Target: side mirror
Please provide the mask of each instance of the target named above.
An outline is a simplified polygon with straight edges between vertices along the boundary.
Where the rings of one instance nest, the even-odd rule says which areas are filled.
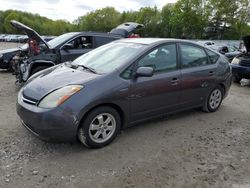
[[[64,45],[63,48],[63,49],[67,50],[68,49],[73,49],[74,48],[73,44],[69,43],[68,43]]]
[[[136,72],[136,76],[139,77],[152,77],[153,75],[154,69],[151,67],[139,67]]]

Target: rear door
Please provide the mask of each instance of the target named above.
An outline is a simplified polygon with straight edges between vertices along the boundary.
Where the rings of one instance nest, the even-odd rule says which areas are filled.
[[[62,46],[60,50],[61,57],[61,61],[63,62],[68,61],[72,61],[78,57],[90,51],[95,48],[95,46],[93,40],[93,36],[79,36],[71,40]]]
[[[178,109],[178,105],[181,103],[180,98],[180,76],[181,74],[178,68],[177,60],[176,45],[175,43],[168,44],[162,45],[147,53],[143,58],[138,61],[137,67],[145,66],[149,66],[154,68],[154,73],[152,77],[141,77],[135,78],[131,80],[130,94],[129,96],[131,107],[131,121],[134,121],[147,118],[153,116],[164,114],[171,111]]]
[[[117,40],[121,38],[119,37],[112,37],[108,35],[104,36],[95,36],[94,41],[95,46],[98,47],[111,42],[115,40]]]
[[[209,58],[205,50],[201,47],[193,44],[187,43],[179,43],[179,48],[181,63],[181,75],[182,81],[181,79],[182,84],[181,89],[182,90],[181,99],[183,102],[185,107],[189,107],[201,105],[213,87],[215,86],[216,80],[215,73],[216,75],[217,64],[212,62]]]

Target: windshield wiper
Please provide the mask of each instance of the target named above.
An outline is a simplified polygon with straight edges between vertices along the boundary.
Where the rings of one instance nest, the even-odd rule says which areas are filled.
[[[90,67],[88,67],[84,65],[78,65],[78,67],[81,66],[79,67],[83,67],[83,68],[88,70],[93,73],[97,74],[96,70]]]

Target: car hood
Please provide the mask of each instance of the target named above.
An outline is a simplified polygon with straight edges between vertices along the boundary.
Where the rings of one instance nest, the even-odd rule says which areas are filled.
[[[24,85],[23,92],[23,96],[27,98],[28,99],[35,101],[39,101],[41,99],[46,95],[51,92],[64,86],[69,85],[77,84],[82,85],[87,82],[94,79],[101,75],[90,73],[91,72],[77,70],[70,68],[64,65],[58,65],[60,66],[53,67],[40,72],[39,72],[30,78],[25,86]]]
[[[134,22],[128,22],[124,23],[111,30],[110,33],[120,35],[125,38],[129,36],[130,33],[137,29],[144,27],[144,25],[143,24],[139,24]]]
[[[29,27],[17,21],[13,20],[10,21],[12,26],[21,31],[25,33],[29,38],[30,39],[36,40],[37,43],[40,44],[42,43],[43,44],[48,48],[49,48],[49,46],[47,42],[35,31]]]
[[[244,44],[247,50],[247,52],[250,52],[250,35],[246,35],[248,36],[243,37]]]

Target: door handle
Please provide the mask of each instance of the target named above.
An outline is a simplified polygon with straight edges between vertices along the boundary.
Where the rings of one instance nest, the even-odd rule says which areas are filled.
[[[213,76],[214,75],[214,71],[210,71],[209,74],[209,76]]]
[[[179,83],[179,79],[177,78],[172,78],[171,82],[170,80],[171,84],[172,85],[178,85]]]

